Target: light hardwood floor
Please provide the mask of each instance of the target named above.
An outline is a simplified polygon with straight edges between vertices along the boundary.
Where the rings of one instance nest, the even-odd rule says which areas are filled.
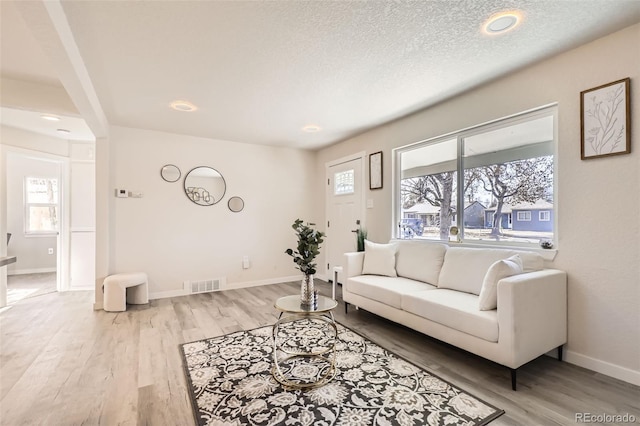
[[[0,315],[0,425],[193,425],[194,421],[178,346],[182,343],[256,327],[273,324],[276,318],[273,301],[280,296],[299,292],[299,283],[287,283],[260,287],[156,300],[147,305],[129,306],[125,313],[112,313],[92,310],[92,292],[54,293],[20,301]],[[337,320],[372,340],[505,411],[492,425],[573,425],[576,411],[597,414],[631,414],[640,423],[640,388],[545,356],[531,362],[519,369],[518,392],[511,391],[508,369],[352,307],[345,316],[342,302],[335,312]],[[330,295],[330,286],[316,279],[316,284],[323,294]]]
[[[50,272],[48,273],[39,273],[8,276],[7,283],[7,303],[10,305],[14,304],[20,300],[31,297],[36,297],[44,294],[56,292],[56,272]]]

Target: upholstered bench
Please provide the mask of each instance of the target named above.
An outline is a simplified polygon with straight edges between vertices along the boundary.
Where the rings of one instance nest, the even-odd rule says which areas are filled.
[[[103,307],[105,311],[116,312],[126,311],[126,303],[133,304],[144,304],[148,303],[148,281],[146,273],[122,273],[108,276],[103,282],[104,298]]]

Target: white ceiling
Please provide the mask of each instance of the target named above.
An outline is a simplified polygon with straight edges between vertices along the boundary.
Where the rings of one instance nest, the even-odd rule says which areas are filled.
[[[368,1],[61,1],[48,2],[62,5],[63,27],[67,24],[71,37],[60,36],[72,59],[80,58],[90,85],[80,78],[94,93],[110,124],[242,142],[314,149],[331,144],[423,108],[522,67],[640,21],[640,0],[595,0],[567,1],[549,0]],[[50,66],[36,57],[38,46],[20,32],[19,23],[5,28],[5,10],[19,9],[28,29],[37,31],[29,6],[2,0],[2,77],[52,83]],[[499,36],[485,36],[480,29],[486,19],[499,11],[521,9],[525,21],[514,30]],[[200,108],[192,113],[172,111],[168,104],[175,99],[188,100]],[[313,123],[323,130],[306,134],[300,128]],[[55,69],[63,83],[69,70]]]

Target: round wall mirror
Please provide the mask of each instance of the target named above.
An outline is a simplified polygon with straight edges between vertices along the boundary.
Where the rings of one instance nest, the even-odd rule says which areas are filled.
[[[226,189],[226,184],[221,174],[216,170],[210,167],[201,166],[193,169],[187,174],[184,180],[184,187],[187,197],[196,204],[204,206],[209,206],[218,203],[224,196]]]
[[[180,169],[176,165],[168,164],[161,168],[161,176],[165,181],[170,182],[175,182],[179,180],[181,175]]]
[[[244,202],[242,198],[236,196],[229,198],[228,204],[228,208],[233,212],[239,212],[243,210],[244,206]]]

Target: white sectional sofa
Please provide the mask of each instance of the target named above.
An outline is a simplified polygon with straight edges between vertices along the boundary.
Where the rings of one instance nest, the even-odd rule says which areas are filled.
[[[351,304],[505,366],[511,369],[512,389],[516,389],[516,368],[555,348],[558,348],[558,358],[562,361],[562,346],[567,341],[567,277],[564,271],[544,268],[543,258],[535,252],[484,248],[467,248],[422,241],[394,241],[389,244],[376,244],[367,241],[365,252],[345,254],[343,285],[343,296],[346,311]]]

